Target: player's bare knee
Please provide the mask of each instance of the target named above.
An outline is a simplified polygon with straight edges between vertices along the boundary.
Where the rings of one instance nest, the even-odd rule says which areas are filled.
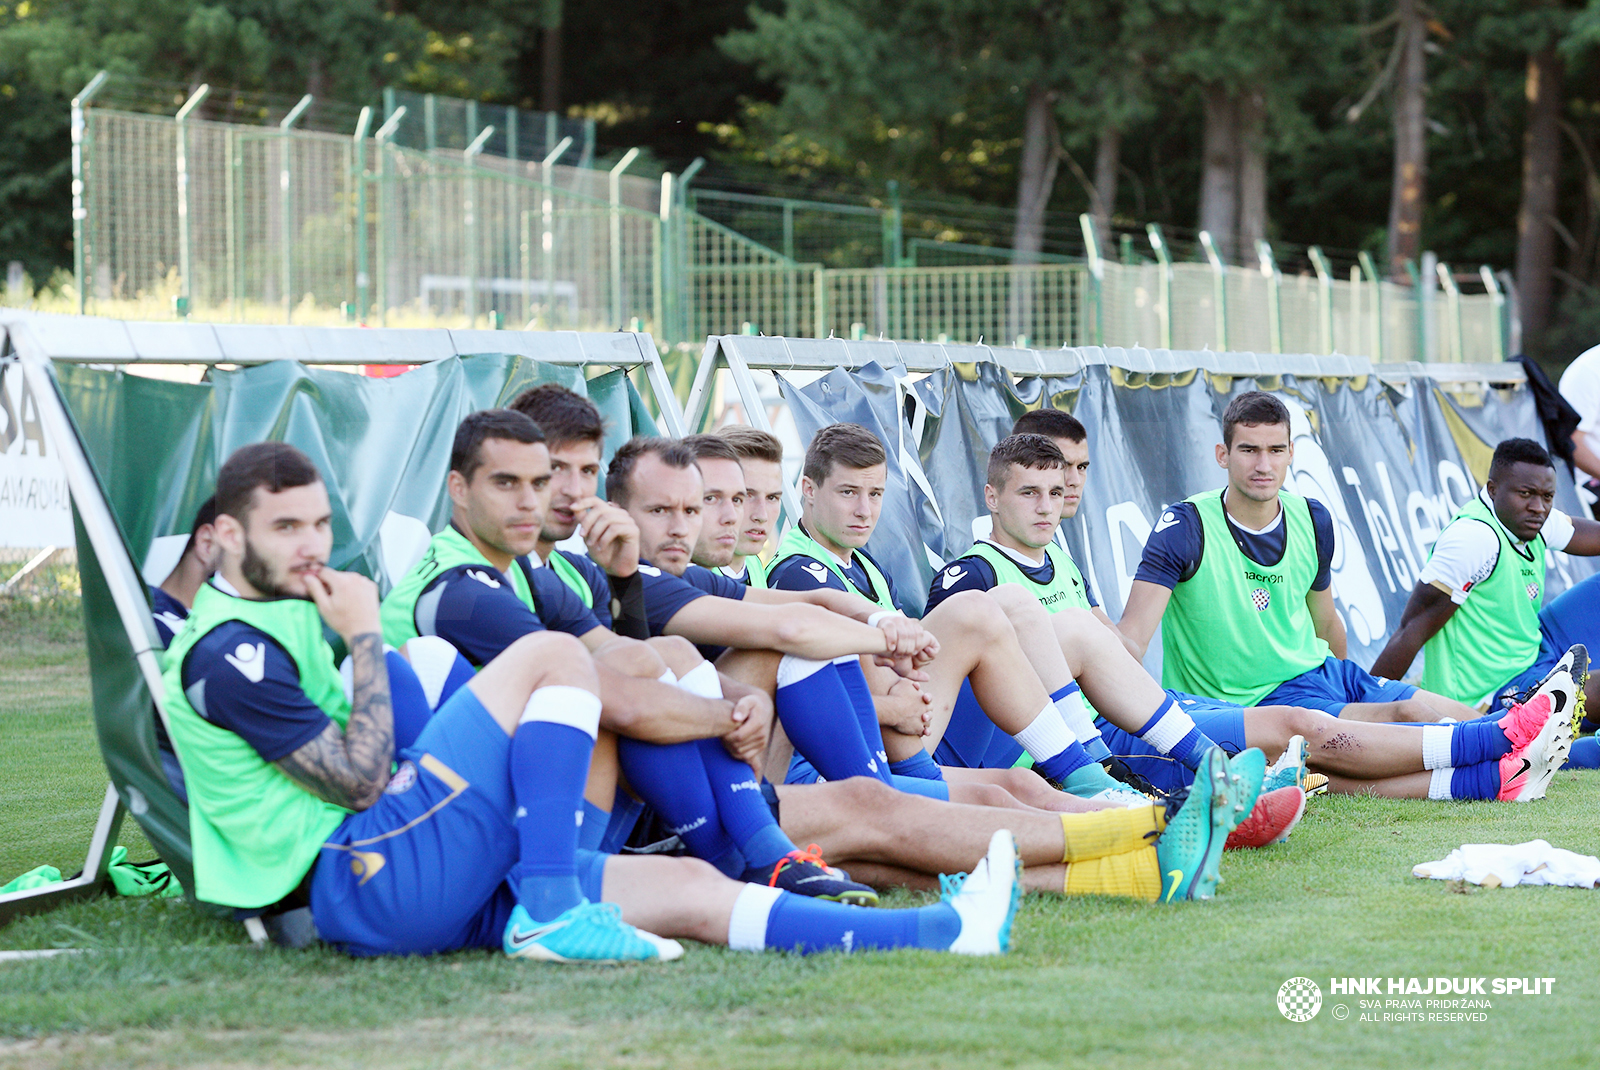
[[[593,662],[586,647],[577,638],[562,632],[543,631],[521,636],[504,653],[511,655],[511,661],[525,672],[532,688],[563,684],[597,690],[598,684]]]
[[[644,645],[658,657],[665,667],[671,670],[680,677],[691,671],[704,660],[697,648],[686,639],[678,636],[661,636],[649,639]]]
[[[594,652],[594,659],[619,673],[629,676],[650,679],[660,678],[667,666],[659,654],[643,641],[626,637],[618,637],[606,642]]]
[[[1016,633],[1009,614],[995,595],[995,591],[1002,591],[1008,585],[1002,585],[994,591],[983,592],[977,591],[959,592],[943,601],[937,609],[948,610],[950,616],[959,620],[967,631],[986,640],[997,639],[1003,635]],[[1019,606],[1017,613],[1026,615],[1026,607]],[[1010,592],[1005,592],[1000,598],[1010,598]],[[1039,609],[1037,601],[1030,598],[1035,608]]]

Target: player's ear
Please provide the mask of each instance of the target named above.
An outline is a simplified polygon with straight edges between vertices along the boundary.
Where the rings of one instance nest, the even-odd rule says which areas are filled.
[[[1220,443],[1215,446],[1215,454],[1218,465],[1223,468],[1227,468],[1227,460],[1228,448],[1224,445]]]
[[[219,514],[214,522],[213,530],[216,541],[223,551],[237,558],[243,557],[245,545],[245,533],[243,525],[238,519],[228,514]]]
[[[998,493],[992,485],[986,483],[984,487],[984,499],[986,507],[992,512],[998,510]]]
[[[815,485],[809,476],[802,474],[800,482],[800,489],[802,497],[808,502],[813,499],[816,491]]]
[[[466,507],[468,492],[468,482],[460,472],[452,469],[447,476],[447,492],[453,504],[460,507]]]

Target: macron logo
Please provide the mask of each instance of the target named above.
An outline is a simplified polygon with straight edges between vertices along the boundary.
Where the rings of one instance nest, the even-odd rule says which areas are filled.
[[[487,587],[499,589],[501,585],[499,581],[491,577],[487,573],[474,569],[469,569],[466,574]]]
[[[661,573],[659,569],[655,567],[640,563],[636,568],[641,574],[655,578],[659,577]]]
[[[259,683],[264,677],[265,668],[264,657],[264,643],[257,643],[253,646],[242,642],[232,654],[224,654],[225,660],[250,682]]]
[[[1158,521],[1155,526],[1154,531],[1158,533],[1178,524],[1180,522],[1174,512],[1169,510],[1164,512]]]
[[[965,576],[965,569],[958,565],[952,565],[945,573],[941,581],[943,589],[949,590]]]
[[[804,569],[820,584],[826,584],[827,580],[828,570],[826,566],[818,562],[810,562],[804,565]]]
[[[156,618],[163,622],[174,635],[181,631],[184,625],[184,619],[179,617],[175,614],[164,611],[153,614]]]

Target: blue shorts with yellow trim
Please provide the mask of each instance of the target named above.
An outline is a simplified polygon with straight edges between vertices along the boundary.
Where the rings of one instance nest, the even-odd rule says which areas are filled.
[[[320,937],[354,955],[429,954],[467,947],[498,947],[515,899],[507,880],[518,862],[519,840],[513,824],[515,802],[509,770],[510,738],[467,687],[459,689],[428,722],[413,746],[400,752],[400,766],[382,797],[369,809],[346,817],[324,844],[311,885],[312,915]],[[579,876],[586,895],[598,902],[605,855],[579,851]]]

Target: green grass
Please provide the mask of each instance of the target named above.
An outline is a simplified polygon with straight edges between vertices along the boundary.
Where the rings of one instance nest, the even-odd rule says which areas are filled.
[[[1173,907],[1031,895],[1022,906],[1011,956],[979,962],[910,952],[808,958],[747,955],[694,946],[683,962],[659,968],[542,968],[476,952],[419,960],[354,961],[328,951],[251,950],[237,927],[207,919],[179,901],[107,899],[73,905],[0,928],[0,949],[78,947],[88,954],[0,965],[0,1066],[172,1066],[489,1067],[513,1063],[557,1067],[1103,1067],[1466,1066],[1505,1056],[1544,1067],[1592,1066],[1594,891],[1552,888],[1485,890],[1411,878],[1409,868],[1466,842],[1517,842],[1538,837],[1584,853],[1600,853],[1600,778],[1565,772],[1544,803],[1525,806],[1319,798],[1288,845],[1225,857],[1226,884],[1214,902]],[[43,860],[76,869],[105,777],[93,748],[83,656],[70,613],[0,607],[5,639],[0,664],[0,869],[6,878]],[[1358,999],[1327,994],[1330,976],[1555,976],[1551,997],[1493,997],[1487,1023],[1360,1024]],[[1301,974],[1324,986],[1324,1010],[1311,1024],[1287,1023],[1274,1007],[1279,984]],[[1330,1009],[1343,1001],[1356,1013],[1340,1023]],[[123,835],[136,858],[149,852]],[[924,901],[896,894],[892,906]]]

